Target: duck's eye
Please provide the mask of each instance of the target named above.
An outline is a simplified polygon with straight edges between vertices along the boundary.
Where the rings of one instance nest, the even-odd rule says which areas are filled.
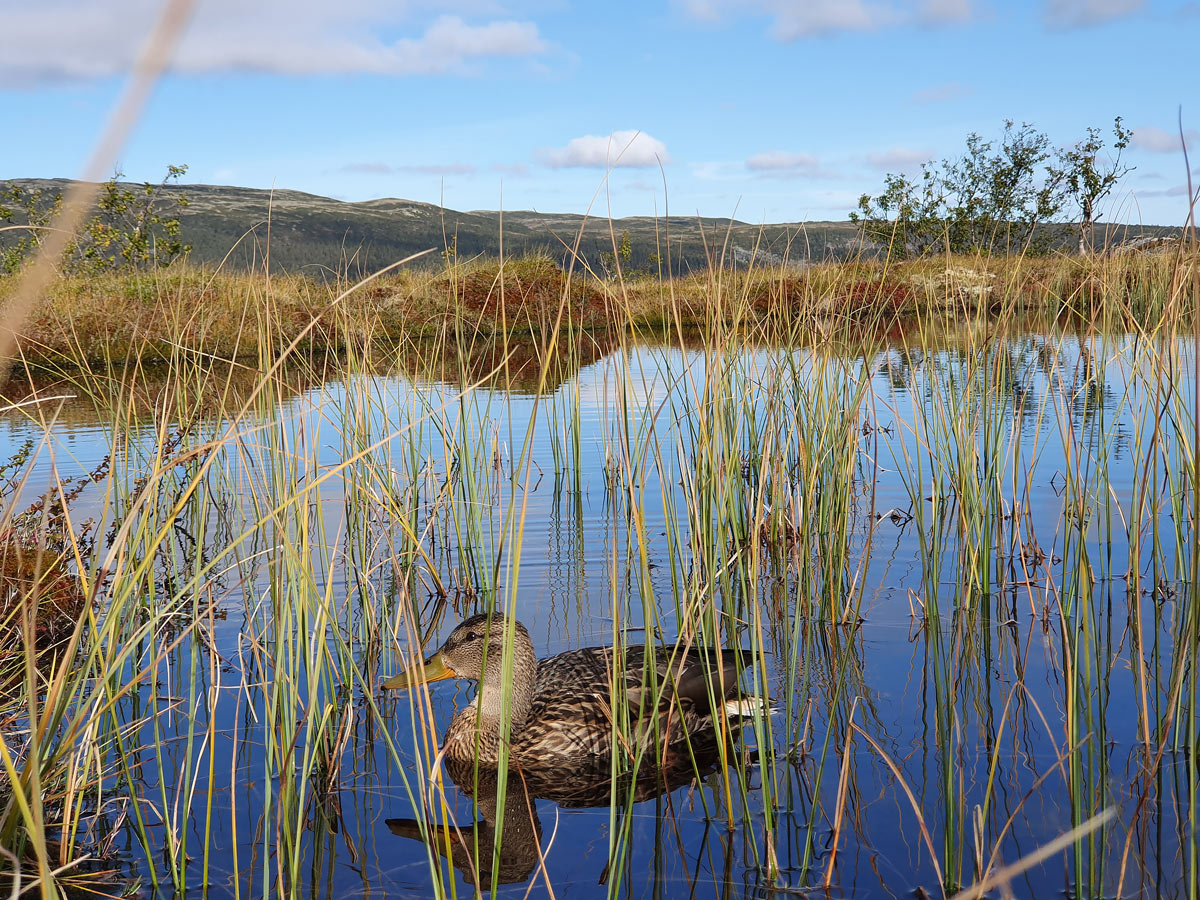
[[[480,637],[476,632],[472,631],[468,631],[465,637],[466,642],[471,642],[476,640]]]

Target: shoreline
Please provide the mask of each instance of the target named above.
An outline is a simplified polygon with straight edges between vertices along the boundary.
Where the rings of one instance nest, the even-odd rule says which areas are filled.
[[[462,337],[546,337],[555,331],[593,333],[654,329],[669,331],[738,327],[754,333],[784,335],[796,329],[878,324],[908,317],[993,314],[998,320],[1013,312],[1140,320],[1184,314],[1196,301],[1197,250],[1180,247],[1170,251],[1087,257],[945,257],[905,262],[863,261],[817,265],[799,273],[789,269],[712,270],[664,279],[643,275],[607,279],[587,270],[566,273],[554,260],[540,256],[449,264],[436,270],[403,270],[356,283],[343,278],[217,271],[184,263],[155,271],[60,277],[18,333],[16,365],[81,367],[99,363],[168,361],[183,351],[228,359],[254,359],[299,337],[305,351],[333,351],[452,334]],[[0,304],[5,304],[17,279],[0,279]]]

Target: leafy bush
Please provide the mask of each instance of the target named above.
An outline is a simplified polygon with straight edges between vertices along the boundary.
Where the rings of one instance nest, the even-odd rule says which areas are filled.
[[[952,253],[1045,252],[1057,237],[1056,229],[1043,227],[1058,220],[1069,201],[1077,205],[1080,252],[1089,250],[1097,203],[1111,192],[1130,168],[1120,164],[1120,151],[1127,146],[1130,135],[1117,117],[1114,124],[1114,157],[1101,157],[1105,144],[1099,129],[1089,128],[1087,138],[1066,149],[1052,150],[1048,136],[1027,123],[1018,127],[1008,120],[999,141],[985,140],[975,132],[967,136],[965,153],[959,158],[925,163],[918,178],[892,173],[885,176],[884,190],[875,197],[864,193],[849,218],[860,225],[862,237],[886,245],[897,257],[919,256],[936,249]]]
[[[63,267],[67,272],[82,273],[127,269],[141,269],[166,266],[192,249],[181,240],[179,218],[171,213],[189,203],[186,195],[170,188],[187,172],[187,165],[170,165],[163,180],[158,185],[148,182],[135,186],[120,182],[123,173],[118,171],[101,187],[95,213],[64,255]],[[10,182],[0,192],[0,222],[7,222],[17,239],[0,244],[0,272],[12,274],[41,246],[45,233],[50,230],[63,202],[61,192],[49,198],[41,189],[29,189]]]
[[[9,241],[0,241],[0,273],[11,274],[17,271],[24,260],[41,246],[42,238],[61,208],[62,202],[61,193],[48,200],[40,189],[27,189],[10,182],[0,192],[0,222],[10,223],[2,230],[16,237]]]

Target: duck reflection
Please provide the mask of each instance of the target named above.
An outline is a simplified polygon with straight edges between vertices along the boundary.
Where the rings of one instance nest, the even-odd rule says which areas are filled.
[[[596,758],[588,766],[574,765],[567,771],[557,767],[509,769],[503,791],[497,769],[459,761],[446,761],[446,772],[462,793],[473,798],[480,819],[470,826],[427,827],[432,844],[458,870],[469,884],[485,889],[491,886],[524,882],[533,875],[542,857],[543,828],[537,810],[537,800],[549,800],[564,808],[593,808],[652,800],[697,782],[721,768],[722,756],[738,752],[730,740],[722,746],[716,734],[709,733],[667,747],[654,765],[644,761],[635,773],[614,773],[611,758]],[[416,819],[389,819],[385,822],[394,835],[425,841],[420,824]]]

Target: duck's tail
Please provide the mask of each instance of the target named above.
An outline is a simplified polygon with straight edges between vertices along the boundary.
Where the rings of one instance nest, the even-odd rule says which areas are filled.
[[[771,704],[770,699],[752,695],[742,695],[726,701],[723,707],[727,716],[731,718],[752,718],[756,716],[769,716],[778,712],[778,708]]]

